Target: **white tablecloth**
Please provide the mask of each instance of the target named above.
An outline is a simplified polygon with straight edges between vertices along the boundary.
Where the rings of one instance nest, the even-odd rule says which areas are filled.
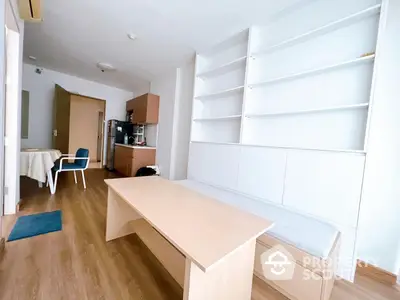
[[[40,182],[46,182],[46,178],[47,172],[51,170],[54,165],[54,162],[63,155],[59,150],[49,149],[22,149],[20,155],[20,176],[27,176]]]

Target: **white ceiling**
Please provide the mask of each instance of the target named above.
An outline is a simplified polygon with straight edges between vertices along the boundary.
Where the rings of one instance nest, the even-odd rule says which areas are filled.
[[[263,24],[279,13],[292,9],[308,0],[160,0],[43,0],[43,23],[25,23],[24,61],[42,67],[74,75],[131,91],[149,82],[158,75],[180,66],[192,58],[195,52],[205,50],[220,41],[254,24]],[[118,69],[114,72],[102,73],[95,65],[99,62],[108,62]],[[127,39],[127,33],[134,33],[139,37],[134,41]],[[29,61],[28,56],[38,57],[36,62]]]

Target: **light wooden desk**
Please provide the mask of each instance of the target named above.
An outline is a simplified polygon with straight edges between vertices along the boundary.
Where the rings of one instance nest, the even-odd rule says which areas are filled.
[[[144,242],[148,241],[155,252],[158,245],[165,247],[160,255],[165,257],[161,261],[178,282],[183,281],[184,295],[184,300],[249,300],[251,295],[256,239],[272,226],[271,222],[195,192],[177,184],[159,177],[143,177],[105,180],[108,187],[108,197],[106,242],[136,232]],[[152,239],[157,232],[167,240],[163,242],[159,239],[151,244]],[[179,258],[182,254],[185,258],[183,270],[179,271]],[[168,242],[174,246],[167,247]]]

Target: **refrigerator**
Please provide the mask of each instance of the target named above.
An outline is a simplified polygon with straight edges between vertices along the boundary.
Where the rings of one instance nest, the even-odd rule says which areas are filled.
[[[127,133],[128,137],[132,137],[133,133],[133,124],[129,122],[122,121],[116,120],[109,120],[107,126],[107,163],[106,165],[107,169],[111,171],[114,170],[115,145],[117,143],[124,144],[124,137]],[[129,140],[132,142],[132,139]]]

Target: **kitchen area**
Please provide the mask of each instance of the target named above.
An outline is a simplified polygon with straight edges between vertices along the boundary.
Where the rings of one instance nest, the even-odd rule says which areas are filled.
[[[132,177],[136,175],[138,170],[144,167],[155,165],[156,155],[156,149],[155,145],[147,145],[146,134],[146,129],[150,126],[158,125],[159,107],[160,96],[148,93],[135,98],[126,102],[126,120],[122,121],[118,120],[109,120],[107,126],[107,159],[106,166],[109,171],[116,171],[121,174],[128,177]]]

